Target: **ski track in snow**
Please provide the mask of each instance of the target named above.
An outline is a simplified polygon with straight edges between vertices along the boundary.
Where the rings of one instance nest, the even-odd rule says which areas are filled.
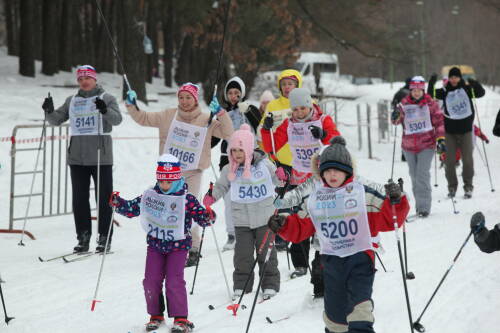
[[[144,323],[148,320],[142,286],[146,249],[145,237],[138,220],[115,216],[122,226],[115,229],[112,246],[114,254],[107,256],[98,296],[101,301],[94,312],[89,311],[100,265],[100,255],[67,265],[61,260],[44,263],[38,262],[38,255],[46,258],[69,252],[76,242],[72,215],[28,220],[27,229],[37,237],[36,241],[25,238],[25,247],[18,246],[20,235],[0,234],[0,275],[7,282],[2,285],[9,316],[17,317],[7,326],[2,320],[0,332],[82,332],[135,333],[144,331]],[[468,224],[472,213],[479,210],[484,211],[489,229],[498,221],[499,192],[491,192],[486,168],[475,151],[475,191],[472,199],[464,201],[460,184],[457,201],[458,215],[453,215],[451,202],[444,199],[447,192],[443,169],[438,170],[438,188],[433,187],[433,208],[430,218],[415,221],[407,226],[409,270],[415,273],[417,279],[408,281],[413,319],[417,318],[469,232]],[[428,332],[486,333],[495,332],[500,325],[500,278],[499,253],[485,254],[479,251],[471,238],[421,321]],[[33,123],[33,119],[41,120],[43,114],[40,105],[49,90],[57,108],[65,98],[74,93],[75,89],[43,87],[42,84],[74,83],[74,73],[63,73],[50,77],[37,74],[36,79],[17,76],[17,58],[6,56],[4,47],[0,52],[0,93],[3,105],[0,115],[0,137],[10,136],[14,125]],[[243,302],[249,308],[239,311],[236,317],[222,306],[212,311],[208,310],[208,304],[219,305],[228,299],[211,232],[207,232],[194,295],[188,295],[190,318],[196,325],[195,332],[243,332],[246,327],[254,294],[245,295]],[[307,276],[282,283],[280,293],[274,299],[257,305],[250,332],[323,332],[322,300],[311,301],[312,287]],[[375,304],[376,332],[408,332],[408,320],[394,232],[381,234],[386,253],[380,255],[389,273],[384,273],[378,261],[373,297]],[[114,188],[129,200],[154,183],[158,140],[115,140],[114,145]],[[373,151],[377,159],[367,160],[366,128],[363,128],[363,149],[359,152],[356,127],[338,126],[357,162],[357,171],[362,176],[383,183],[389,178],[392,154],[392,141],[383,143],[377,142],[376,113],[372,112]],[[494,183],[499,183],[500,141],[490,133],[499,104],[500,96],[488,90],[486,97],[478,101],[483,129],[492,142],[486,146]],[[8,228],[10,177],[10,142],[0,142],[0,194],[1,228]],[[157,130],[139,126],[127,115],[121,102],[124,120],[121,125],[113,128],[113,136],[157,136]],[[160,100],[145,107],[149,112],[176,106],[175,95],[161,96],[156,93],[167,91],[159,79],[148,86],[149,96]],[[381,98],[390,99],[399,85],[380,84],[357,88],[365,94],[362,101],[372,103]],[[400,161],[400,137],[396,151],[395,178],[402,177],[412,201],[411,184],[406,164]],[[121,87],[121,78],[117,75],[99,74],[99,80],[110,93],[118,97]],[[343,102],[337,118],[341,122],[356,124],[355,102]],[[213,206],[218,213],[216,232],[221,247],[226,238],[222,201]],[[18,153],[16,165],[21,170],[31,170],[35,159],[34,153]],[[228,278],[232,277],[232,252],[224,252],[222,256]],[[285,280],[290,272],[287,267],[285,253],[279,253],[281,280]],[[31,175],[17,181],[18,188],[28,193]],[[185,269],[186,284],[189,294],[194,273],[194,267]],[[209,168],[204,174],[202,194],[208,189],[208,182],[215,179]],[[41,133],[39,129],[23,132],[22,138],[38,137]],[[16,204],[16,216],[24,215],[26,200]],[[291,318],[272,324],[266,323],[265,316],[277,320],[287,315]],[[171,319],[156,332],[169,332]],[[212,160],[217,167],[219,156],[215,148]],[[22,229],[22,221],[17,221],[14,227]],[[431,169],[433,183],[435,170]]]

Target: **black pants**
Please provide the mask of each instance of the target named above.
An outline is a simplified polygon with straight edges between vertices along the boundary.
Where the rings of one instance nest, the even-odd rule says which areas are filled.
[[[295,268],[302,267],[308,267],[309,257],[310,244],[310,240],[308,237],[307,239],[299,243],[291,243],[290,249],[290,253],[293,265]]]
[[[90,201],[89,203],[90,193],[90,178],[92,177],[95,189],[95,193],[97,193],[97,166],[70,165],[72,188],[72,204],[77,235],[85,232],[92,233],[91,216]],[[113,190],[112,169],[112,165],[101,165],[100,170],[100,177],[99,212],[98,231],[99,235],[106,236],[108,232],[111,221],[112,210],[108,203],[108,200]]]

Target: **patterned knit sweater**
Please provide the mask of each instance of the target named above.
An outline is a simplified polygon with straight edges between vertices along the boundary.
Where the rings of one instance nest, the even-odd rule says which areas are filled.
[[[149,235],[147,237],[147,242],[149,246],[164,254],[181,250],[190,250],[192,243],[192,239],[190,230],[193,220],[201,226],[203,227],[210,226],[209,215],[205,208],[199,203],[195,196],[187,192],[187,184],[184,184],[184,187],[179,191],[171,194],[171,195],[180,196],[186,194],[185,207],[185,222],[184,233],[186,238],[183,240],[173,241],[169,241],[158,239]],[[116,208],[116,212],[129,218],[140,216],[140,206],[142,195],[132,200],[126,200],[120,197],[117,198],[119,203]],[[159,194],[164,194],[159,187],[157,183],[153,189]]]

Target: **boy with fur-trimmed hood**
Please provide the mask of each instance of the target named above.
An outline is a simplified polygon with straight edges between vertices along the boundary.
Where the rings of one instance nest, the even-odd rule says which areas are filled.
[[[400,186],[392,182],[385,185],[386,196],[375,188],[361,183],[354,179],[353,165],[350,153],[346,148],[344,137],[338,136],[313,159],[312,166],[315,179],[304,184],[309,190],[301,189],[303,199],[309,196],[305,205],[310,219],[298,219],[281,215],[273,216],[269,219],[268,226],[286,240],[297,242],[312,236],[316,232],[319,240],[325,288],[324,297],[324,312],[323,317],[326,327],[325,332],[374,332],[373,302],[371,298],[375,272],[374,261],[374,252],[379,232],[394,230],[394,223],[401,227],[409,211],[408,199],[402,193]],[[281,209],[288,206],[286,200],[280,200],[279,205]],[[396,221],[393,220],[392,208],[396,210]]]

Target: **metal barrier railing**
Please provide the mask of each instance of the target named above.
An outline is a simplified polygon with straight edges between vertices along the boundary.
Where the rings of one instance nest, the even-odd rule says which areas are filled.
[[[40,218],[72,214],[72,210],[68,202],[68,194],[69,190],[68,181],[69,168],[66,162],[66,154],[69,143],[69,127],[66,123],[60,126],[46,126],[46,137],[30,141],[38,143],[35,147],[19,148],[17,137],[19,131],[25,129],[42,129],[43,125],[34,124],[32,125],[21,125],[15,126],[12,132],[11,143],[10,201],[9,210],[9,225],[8,229],[0,230],[0,232],[19,233],[23,231],[14,229],[14,222],[19,220]],[[16,186],[19,182],[21,186],[27,185],[20,178],[24,176],[34,174],[41,175],[41,178],[36,176],[35,183],[39,189],[32,194],[32,197],[41,197],[41,204],[38,206],[33,205],[32,211],[36,209],[36,213],[28,216],[16,216],[16,203],[23,198],[29,198],[30,194],[22,193]],[[41,166],[37,166],[35,170],[27,170],[19,171],[16,165],[18,154],[24,152],[37,152],[40,146],[42,158]],[[24,231],[28,236],[34,239],[31,233]],[[40,145],[40,139],[42,140],[42,144]]]

